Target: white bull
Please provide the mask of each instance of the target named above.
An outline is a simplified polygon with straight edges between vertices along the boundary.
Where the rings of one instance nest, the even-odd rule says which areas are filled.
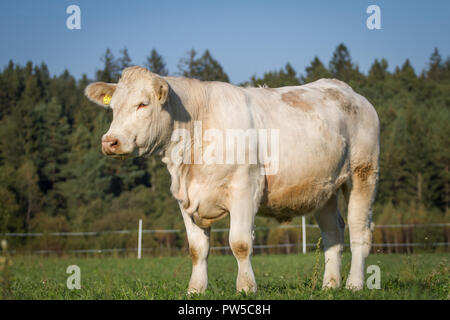
[[[87,97],[98,104],[111,107],[113,111],[113,119],[109,131],[102,137],[102,149],[105,154],[119,158],[159,153],[167,166],[172,178],[171,191],[179,203],[186,229],[193,266],[188,292],[203,292],[207,287],[207,263],[211,222],[230,214],[229,242],[239,267],[236,285],[238,291],[256,291],[257,286],[251,264],[254,220],[256,214],[271,216],[280,221],[288,221],[296,216],[314,212],[322,233],[325,255],[324,287],[335,288],[341,285],[341,257],[344,239],[344,221],[339,212],[337,202],[337,192],[341,189],[348,204],[348,221],[352,256],[351,267],[346,286],[352,289],[362,289],[364,282],[364,262],[370,251],[372,236],[372,209],[378,177],[379,139],[379,121],[376,111],[368,101],[343,82],[332,79],[323,79],[305,85],[277,88],[244,88],[221,82],[206,82],[180,77],[161,77],[141,67],[132,67],[124,69],[118,84],[94,83],[85,88]],[[245,161],[229,162],[234,158],[235,146],[224,141],[230,142],[229,134],[244,133],[250,142],[244,153]],[[270,137],[253,139],[252,133],[268,132]],[[205,153],[213,154],[214,161],[205,161]],[[258,153],[257,162],[252,155],[256,149]]]

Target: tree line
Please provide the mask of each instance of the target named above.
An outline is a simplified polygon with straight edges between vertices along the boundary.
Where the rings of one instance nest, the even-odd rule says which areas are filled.
[[[116,58],[110,48],[102,55],[100,68],[95,72],[95,80],[84,75],[77,80],[66,70],[60,75],[51,76],[46,63],[36,64],[29,62],[23,66],[10,61],[0,73],[0,233],[15,232],[91,231],[135,229],[139,218],[144,218],[144,227],[155,229],[169,228],[184,229],[178,206],[169,191],[170,178],[164,166],[157,157],[131,159],[119,161],[103,156],[100,147],[100,138],[108,129],[112,116],[109,110],[96,107],[83,96],[84,88],[92,81],[117,82],[122,69],[134,64],[125,47]],[[316,55],[302,73],[297,72],[289,62],[282,69],[269,71],[259,77],[255,75],[241,85],[278,87],[304,84],[322,78],[335,78],[346,82],[375,106],[381,121],[380,180],[373,219],[377,223],[421,223],[449,221],[450,112],[450,57],[442,58],[437,48],[432,53],[425,69],[417,73],[408,59],[390,73],[387,59],[375,60],[367,73],[362,73],[344,44],[340,44],[334,51],[331,61],[325,65]],[[180,61],[176,71],[168,70],[164,58],[153,48],[143,65],[153,72],[162,75],[178,75],[205,80],[229,81],[229,77],[219,62],[206,50],[200,55],[193,48]],[[62,249],[98,246],[110,247],[114,244],[118,246],[135,247],[133,236],[124,238],[110,237],[92,244],[89,240],[58,239],[49,237],[45,240],[15,239],[15,247]],[[147,241],[156,245],[172,247],[186,247],[185,237],[174,234],[150,235]],[[289,239],[289,234],[269,231],[259,238],[259,243],[277,243]],[[409,235],[403,230],[392,230],[374,237],[382,241],[392,241]],[[425,234],[437,241],[449,242],[448,228],[431,230]],[[257,226],[273,226],[276,222],[263,218],[257,218]],[[216,235],[215,242],[226,245],[226,236]],[[222,220],[217,226],[226,226],[227,222]]]

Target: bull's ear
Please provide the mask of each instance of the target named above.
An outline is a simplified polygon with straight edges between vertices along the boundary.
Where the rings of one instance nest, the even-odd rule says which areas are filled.
[[[108,107],[110,103],[112,97],[116,89],[117,84],[111,83],[100,82],[96,82],[87,86],[85,90],[85,94],[90,100],[99,105],[104,107]]]
[[[154,90],[157,101],[162,105],[166,102],[168,95],[169,90],[169,86],[166,80],[161,77],[157,77],[154,81]]]

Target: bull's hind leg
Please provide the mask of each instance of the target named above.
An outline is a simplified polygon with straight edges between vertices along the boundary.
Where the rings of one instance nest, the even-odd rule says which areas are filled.
[[[208,282],[207,267],[207,262],[210,244],[210,228],[202,228],[196,225],[190,215],[186,213],[182,207],[180,206],[185,224],[187,236],[189,244],[189,250],[192,261],[192,272],[188,288],[188,294],[195,293],[202,293],[206,290]]]
[[[323,282],[323,288],[336,288],[341,286],[341,256],[343,248],[344,236],[344,230],[345,224],[339,212],[337,204],[337,196],[333,195],[323,207],[315,212],[315,216],[322,233],[325,255],[325,270]]]
[[[376,190],[378,167],[376,163],[366,163],[357,166],[353,169],[352,178],[352,186],[349,194],[348,207],[348,214],[347,221],[349,226],[350,240],[350,245],[352,254],[351,269],[346,284],[347,289],[359,290],[363,288],[364,284],[364,274],[365,260],[369,253],[371,248],[372,238],[372,207]]]

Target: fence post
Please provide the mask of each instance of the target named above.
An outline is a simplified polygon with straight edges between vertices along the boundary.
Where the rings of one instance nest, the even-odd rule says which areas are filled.
[[[141,259],[142,243],[142,219],[139,219],[138,237],[138,259]]]
[[[305,217],[303,214],[302,219],[302,244],[303,254],[306,254],[306,228]]]

